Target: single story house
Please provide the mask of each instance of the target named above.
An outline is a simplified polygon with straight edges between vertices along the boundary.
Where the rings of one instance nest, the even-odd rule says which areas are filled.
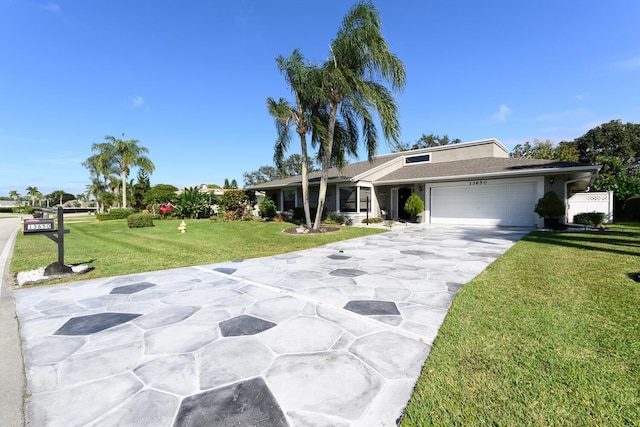
[[[534,212],[535,203],[545,192],[553,190],[566,202],[572,194],[587,190],[602,166],[570,162],[509,157],[507,148],[494,138],[456,144],[426,148],[377,156],[371,160],[346,165],[342,170],[335,168],[329,171],[328,189],[325,206],[328,211],[335,211],[349,217],[356,223],[367,217],[382,217],[386,219],[408,220],[409,216],[403,209],[406,200],[413,193],[418,194],[425,204],[425,210],[418,221],[434,224],[495,225],[541,227],[543,222]],[[248,189],[264,192],[275,202],[281,212],[302,206],[301,176],[297,176],[256,185]],[[311,209],[317,208],[320,172],[309,173]]]

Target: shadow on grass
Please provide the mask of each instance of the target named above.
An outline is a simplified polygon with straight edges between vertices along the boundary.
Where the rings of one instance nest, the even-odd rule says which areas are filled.
[[[640,283],[640,272],[630,272],[632,273],[628,273],[627,276],[634,281]]]
[[[563,232],[534,232],[522,239],[525,241],[557,245],[595,251],[599,251],[619,254],[623,255],[640,256],[640,226],[637,231],[614,230],[591,232],[573,232],[569,233]]]

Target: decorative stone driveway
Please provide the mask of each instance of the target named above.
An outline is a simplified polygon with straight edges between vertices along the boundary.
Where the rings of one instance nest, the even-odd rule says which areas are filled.
[[[27,405],[27,422],[34,426],[125,426],[129,425],[178,426],[394,426],[412,393],[413,387],[455,293],[529,230],[512,228],[422,227],[400,228],[386,233],[278,256],[20,290],[15,293],[25,357],[30,398]]]

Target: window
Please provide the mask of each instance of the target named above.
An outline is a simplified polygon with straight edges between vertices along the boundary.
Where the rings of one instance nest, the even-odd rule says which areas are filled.
[[[357,187],[340,187],[339,194],[340,212],[357,212]]]
[[[283,210],[286,211],[292,210],[295,208],[296,204],[296,191],[294,190],[285,190],[283,193],[284,197],[283,198],[284,203]]]
[[[422,155],[418,155],[409,157],[405,157],[405,165],[407,164],[426,163],[430,162],[430,154],[424,154]]]
[[[359,211],[362,212],[366,212],[371,210],[371,189],[367,187],[360,187],[360,207]]]

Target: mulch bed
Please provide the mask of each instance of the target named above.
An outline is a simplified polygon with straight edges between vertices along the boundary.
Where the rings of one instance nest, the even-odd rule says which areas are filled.
[[[284,229],[282,233],[291,234],[319,234],[337,232],[342,229],[339,227],[327,226],[329,227],[322,227],[318,230],[314,229],[306,229],[306,227],[302,233],[297,232],[299,227],[295,227]]]

